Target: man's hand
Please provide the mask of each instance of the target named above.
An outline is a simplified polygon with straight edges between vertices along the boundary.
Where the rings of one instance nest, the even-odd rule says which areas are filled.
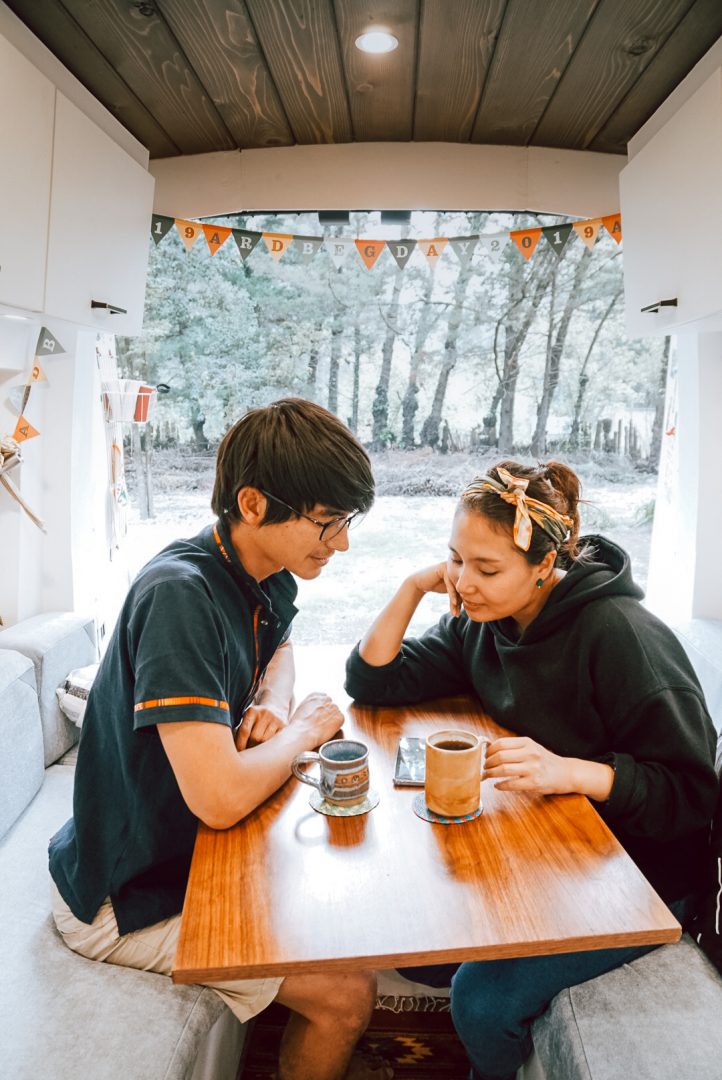
[[[283,714],[281,710],[273,708],[270,704],[256,704],[249,707],[243,717],[242,722],[235,735],[235,743],[237,750],[242,751],[248,746],[253,746],[265,742],[285,727],[288,721],[287,716]]]
[[[318,692],[313,692],[302,700],[291,716],[288,724],[289,728],[300,729],[309,736],[308,749],[312,749],[331,739],[342,727],[344,720],[343,714],[328,695]]]

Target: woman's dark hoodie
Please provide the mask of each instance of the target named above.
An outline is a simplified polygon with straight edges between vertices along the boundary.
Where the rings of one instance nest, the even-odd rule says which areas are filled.
[[[620,547],[599,536],[584,538],[592,548],[592,561],[574,562],[534,621],[520,634],[512,619],[476,624],[464,613],[457,617],[446,615],[419,639],[406,638],[396,659],[381,667],[368,666],[356,648],[348,659],[346,689],[357,701],[370,704],[412,703],[437,697],[476,693],[484,710],[502,726],[533,739],[557,754],[608,763],[616,770],[609,800],[594,805],[659,894],[669,902],[697,891],[718,787],[714,766],[716,736],[699,683],[684,650],[670,630],[639,603],[644,593],[632,581],[628,556]]]

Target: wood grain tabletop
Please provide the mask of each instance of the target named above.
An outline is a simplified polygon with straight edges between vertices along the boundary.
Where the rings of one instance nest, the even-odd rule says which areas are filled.
[[[504,733],[471,699],[456,698],[400,708],[353,707],[342,689],[344,648],[310,647],[297,649],[297,684],[302,692],[326,689],[346,713],[343,735],[361,739],[370,746],[371,787],[380,794],[379,805],[364,816],[330,819],[309,806],[310,787],[292,779],[241,823],[223,832],[199,826],[172,979],[184,983],[372,967],[377,968],[553,953],[675,941],[680,937],[680,926],[584,796],[539,796],[497,791],[489,780],[482,783],[483,813],[475,820],[453,825],[431,824],[414,815],[411,804],[421,788],[394,788],[393,771],[398,738],[453,727],[495,736]]]

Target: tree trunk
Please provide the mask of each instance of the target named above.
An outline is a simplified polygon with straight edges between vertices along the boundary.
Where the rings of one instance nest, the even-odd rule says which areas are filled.
[[[596,327],[579,373],[578,380],[578,387],[573,416],[568,443],[570,449],[578,449],[584,399],[589,380],[586,371],[598,338],[605,323],[612,312],[622,292],[621,288],[612,298]],[[595,436],[594,448],[597,449],[597,440]]]
[[[306,378],[306,391],[309,397],[315,397],[319,356],[319,347],[318,343],[320,339],[322,328],[322,324],[319,323],[315,325],[315,331],[309,351]]]
[[[135,471],[136,487],[138,496],[139,514],[140,520],[145,521],[153,516],[152,478],[148,451],[143,448],[140,425],[134,424],[131,427],[131,447]]]
[[[402,401],[402,425],[401,446],[406,449],[414,448],[415,444],[415,419],[418,408],[418,375],[424,356],[424,346],[434,321],[430,301],[433,288],[433,277],[429,274],[421,303],[421,309],[414,341],[414,349],[411,357],[407,385]]]
[[[519,361],[522,347],[550,282],[551,259],[556,260],[556,255],[552,251],[547,259],[538,261],[527,283],[530,293],[524,287],[520,299],[514,305],[505,336],[504,351],[504,366],[501,383],[498,445],[501,451],[507,453],[513,451],[513,419],[516,387],[519,371]]]
[[[329,411],[336,414],[338,410],[338,395],[339,373],[341,350],[341,335],[343,330],[340,305],[335,305],[331,331],[328,391],[328,402],[327,406]]]
[[[664,340],[656,400],[648,463],[651,470],[658,470],[661,452],[667,381],[671,340],[670,336],[666,336]]]
[[[207,451],[209,447],[209,442],[204,430],[206,419],[196,399],[191,399],[190,420],[193,431],[193,440],[196,449],[200,451]]]
[[[382,351],[382,364],[372,406],[372,449],[379,451],[388,443],[388,412],[389,392],[394,346],[397,334],[397,325],[399,301],[402,284],[402,273],[396,273],[391,299],[386,318],[386,330]]]
[[[423,445],[435,448],[439,441],[439,430],[441,422],[444,402],[449,380],[458,358],[457,347],[458,336],[464,313],[464,299],[474,273],[470,265],[460,268],[454,291],[453,305],[449,316],[442,365],[439,373],[430,411],[422,427],[420,439]]]
[[[354,348],[353,371],[352,400],[352,410],[349,419],[349,428],[356,436],[358,432],[359,407],[360,389],[360,368],[362,349],[360,324],[357,317],[354,327]]]
[[[561,360],[570,324],[576,305],[579,290],[591,260],[591,251],[585,248],[578,262],[557,330],[554,338],[552,327],[558,268],[554,268],[551,285],[551,305],[549,335],[542,393],[538,408],[535,428],[531,444],[531,451],[534,456],[542,456],[546,450],[547,428],[550,410],[559,381]]]

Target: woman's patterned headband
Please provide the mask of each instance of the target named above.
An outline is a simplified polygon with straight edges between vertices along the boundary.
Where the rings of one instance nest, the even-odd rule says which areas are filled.
[[[555,542],[558,547],[568,538],[574,521],[571,517],[559,513],[550,505],[531,498],[526,495],[529,480],[514,476],[501,466],[496,468],[501,482],[488,475],[475,477],[462,493],[462,498],[471,497],[490,491],[496,493],[505,501],[516,506],[516,512],[513,530],[514,543],[523,551],[528,551],[532,537],[532,520],[538,524]]]

